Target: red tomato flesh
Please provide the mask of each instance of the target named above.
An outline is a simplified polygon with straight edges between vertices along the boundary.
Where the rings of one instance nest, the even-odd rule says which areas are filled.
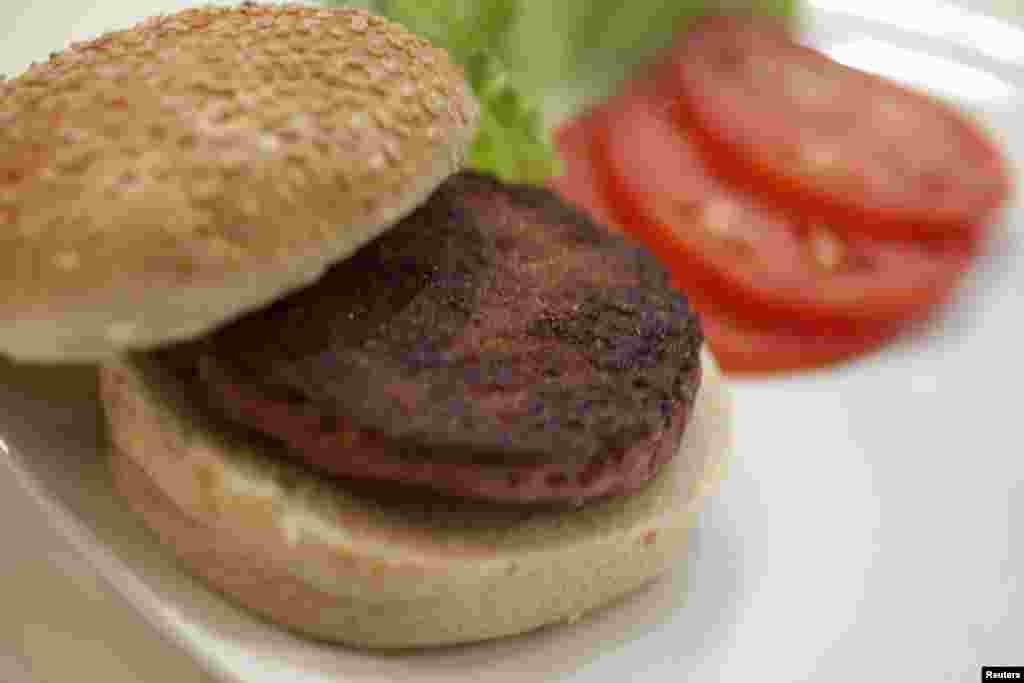
[[[884,326],[855,333],[837,333],[824,329],[814,332],[791,328],[780,322],[774,325],[756,326],[739,319],[734,315],[690,294],[688,298],[691,305],[700,315],[706,341],[723,371],[729,374],[763,374],[801,371],[824,367],[847,361],[879,349],[901,334],[905,326]]]
[[[787,328],[782,323],[759,327],[741,320],[735,313],[723,310],[691,288],[686,288],[691,307],[700,314],[706,341],[724,372],[731,374],[773,373],[804,370],[826,366],[856,357],[880,347],[899,334],[900,328],[881,328],[858,334],[840,334],[827,330],[806,331]],[[596,129],[604,125],[600,119],[605,113],[603,108],[572,121],[559,129],[555,139],[559,151],[565,161],[565,172],[555,184],[555,189],[566,199],[591,214],[595,220],[605,225],[618,224],[619,220],[606,192],[610,179],[607,168],[596,161],[591,140]],[[674,285],[684,290],[684,285],[677,280]]]
[[[857,231],[883,238],[943,238],[953,235],[975,235],[1008,197],[1010,184],[1005,163],[997,148],[967,118],[943,103],[879,77],[849,68],[798,42],[781,24],[714,15],[698,22],[677,40],[668,66],[681,126],[697,130],[696,138],[719,173],[735,182],[746,182],[763,197],[772,196],[788,206],[797,205],[848,232]]]
[[[618,220],[614,208],[608,203],[605,190],[606,176],[596,165],[592,149],[591,132],[595,127],[602,126],[603,109],[595,108],[562,124],[554,132],[554,142],[563,166],[562,173],[550,183],[551,189],[559,193],[567,202],[588,213],[595,222],[611,229],[618,229]]]
[[[918,243],[875,240],[861,236],[843,236],[845,231],[817,215],[795,213],[766,205],[747,192],[725,183],[707,167],[689,131],[682,129],[672,117],[674,101],[660,80],[645,80],[606,104],[605,125],[592,130],[598,162],[608,165],[610,197],[626,230],[636,235],[663,260],[688,291],[696,292],[743,320],[762,325],[784,322],[790,327],[809,331],[858,332],[924,317],[949,294],[970,261],[970,250],[967,242]]]

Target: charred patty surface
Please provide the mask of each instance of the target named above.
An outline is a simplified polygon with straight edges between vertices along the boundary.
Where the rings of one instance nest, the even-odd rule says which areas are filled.
[[[332,268],[317,284],[229,325],[204,340],[159,353],[168,362],[187,370],[226,415],[285,442],[307,460],[340,475],[411,481],[454,493],[511,500],[583,498],[636,488],[674,453],[699,386],[701,331],[683,296],[669,288],[666,273],[646,251],[600,228],[543,189],[505,185],[487,176],[464,172],[450,179],[416,212],[348,260]]]

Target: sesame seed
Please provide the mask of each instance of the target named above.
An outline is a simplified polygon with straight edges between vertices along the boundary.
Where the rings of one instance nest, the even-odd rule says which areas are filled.
[[[370,117],[363,111],[357,111],[352,113],[349,120],[349,124],[352,129],[359,131],[367,129],[371,124]]]
[[[54,257],[54,263],[59,270],[66,271],[71,271],[79,268],[81,261],[80,255],[74,251],[60,251]]]
[[[435,114],[439,114],[445,111],[448,107],[448,99],[444,94],[434,91],[431,94],[427,101],[427,105],[431,112]]]
[[[130,321],[115,321],[107,326],[106,332],[106,336],[109,341],[118,344],[131,342],[138,336],[138,327],[137,323]]]
[[[401,160],[401,153],[399,144],[394,139],[390,139],[385,141],[383,148],[383,152],[389,161],[395,163]]]
[[[369,157],[368,161],[368,165],[371,170],[379,172],[387,166],[387,160],[384,154],[380,152],[376,152]]]
[[[291,115],[288,120],[287,125],[291,129],[305,132],[313,128],[314,122],[312,118],[307,113],[299,112]]]
[[[272,133],[262,133],[257,136],[257,146],[260,151],[268,153],[276,152],[280,147],[280,141],[278,137]]]
[[[401,97],[408,99],[416,95],[418,91],[417,85],[412,81],[406,80],[401,82],[398,88],[398,92]]]
[[[352,16],[350,25],[353,31],[360,33],[365,32],[368,27],[368,21],[366,16],[361,14],[356,14]]]

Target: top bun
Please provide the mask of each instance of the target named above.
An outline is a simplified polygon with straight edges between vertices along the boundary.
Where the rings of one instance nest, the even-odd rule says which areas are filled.
[[[359,10],[247,4],[233,8],[201,8],[147,20],[138,26],[75,45],[0,86],[0,352],[25,361],[94,361],[127,349],[142,349],[192,337],[306,284],[402,218],[461,166],[478,118],[477,106],[460,71],[445,53],[390,22]]]

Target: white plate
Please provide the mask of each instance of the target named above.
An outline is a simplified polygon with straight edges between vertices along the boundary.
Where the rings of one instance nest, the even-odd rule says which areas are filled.
[[[1024,468],[1019,435],[1022,337],[1017,300],[1023,285],[1022,216],[1016,206],[1009,212],[992,249],[942,319],[916,338],[844,368],[769,381],[735,383],[736,457],[721,495],[709,505],[696,531],[689,563],[633,599],[576,624],[489,644],[389,658],[308,642],[244,615],[182,574],[114,498],[97,445],[97,413],[91,372],[0,367],[4,463],[64,534],[150,622],[182,644],[212,671],[227,679],[257,683],[320,681],[570,680],[575,681],[770,681],[977,680],[982,664],[1024,664],[1024,592],[1016,590],[1024,568]],[[809,17],[818,43],[844,62],[879,71],[954,99],[972,109],[1004,146],[1016,166],[1024,156],[1024,30],[1014,24],[933,0],[848,3],[844,0],[817,0]],[[65,41],[188,3],[173,0],[135,0],[69,9],[65,26],[27,5],[18,24],[6,23],[0,9],[0,25],[15,26],[0,55],[0,67],[17,68]]]

